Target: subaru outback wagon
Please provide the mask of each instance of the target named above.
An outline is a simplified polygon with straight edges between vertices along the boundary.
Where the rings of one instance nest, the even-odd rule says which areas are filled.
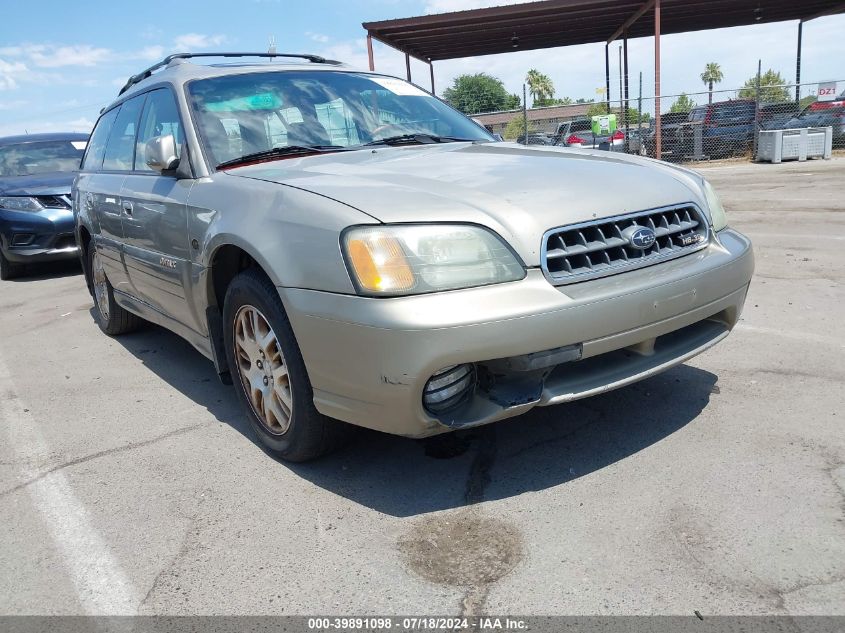
[[[343,434],[344,422],[411,437],[423,437],[514,417],[536,407],[572,401],[630,384],[683,362],[724,339],[738,320],[754,267],[749,239],[727,226],[725,213],[713,188],[697,173],[647,159],[605,152],[496,142],[488,131],[413,84],[313,56],[226,54],[238,63],[200,64],[198,54],[177,54],[133,77],[97,121],[72,193],[76,228],[99,327],[108,335],[124,334],[146,319],[178,333],[212,361],[224,382],[232,381],[261,444],[288,460],[305,460],[326,452]]]

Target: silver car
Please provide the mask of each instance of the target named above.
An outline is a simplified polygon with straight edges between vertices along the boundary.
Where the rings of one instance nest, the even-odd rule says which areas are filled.
[[[176,331],[213,362],[223,381],[233,382],[261,444],[284,459],[306,460],[324,453],[344,435],[344,422],[416,438],[515,417],[535,407],[568,402],[627,385],[682,363],[725,338],[738,320],[753,271],[750,240],[726,226],[726,215],[712,186],[694,172],[647,159],[605,152],[499,143],[484,129],[411,83],[312,56],[246,56],[235,64],[200,65],[198,56],[181,53],[133,77],[97,122],[72,193],[77,232],[98,324],[109,336],[129,332],[143,319]]]

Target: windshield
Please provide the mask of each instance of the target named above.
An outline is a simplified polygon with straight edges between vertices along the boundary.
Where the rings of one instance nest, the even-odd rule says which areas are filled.
[[[0,146],[0,176],[22,176],[53,172],[78,171],[87,142],[83,140],[60,140],[52,141],[25,142],[11,145]]]
[[[215,165],[257,152],[294,146],[348,148],[401,135],[418,134],[484,141],[495,140],[487,131],[469,119],[410,83],[390,77],[357,73],[320,71],[314,72],[279,71],[224,76],[193,81],[187,85],[188,97],[207,152]]]

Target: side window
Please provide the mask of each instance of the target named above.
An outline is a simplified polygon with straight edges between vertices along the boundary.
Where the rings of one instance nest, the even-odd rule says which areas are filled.
[[[117,116],[105,150],[103,169],[124,171],[132,169],[133,163],[137,124],[144,101],[145,95],[140,95],[123,103]]]
[[[90,138],[85,156],[83,160],[82,169],[88,171],[100,169],[103,163],[105,149],[111,129],[120,109],[119,107],[113,109],[101,116]]]
[[[175,99],[169,89],[160,89],[148,93],[143,115],[140,123],[134,162],[134,169],[138,171],[153,171],[146,165],[145,150],[147,142],[157,136],[173,135],[175,141],[177,156],[181,150],[183,139],[183,130]]]

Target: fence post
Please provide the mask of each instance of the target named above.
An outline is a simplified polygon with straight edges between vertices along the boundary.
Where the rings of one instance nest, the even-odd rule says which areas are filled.
[[[638,106],[638,133],[640,146],[640,154],[644,155],[648,154],[644,150],[644,143],[642,133],[642,120],[643,116],[642,111],[642,71],[640,71],[639,76],[639,83]]]
[[[755,108],[754,130],[752,152],[752,159],[753,161],[757,154],[760,125],[760,104],[761,82],[761,60],[758,60],[758,69],[756,79]]]
[[[528,137],[527,104],[527,91],[526,84],[523,84],[523,117],[524,135],[524,139],[523,144],[528,146]]]

